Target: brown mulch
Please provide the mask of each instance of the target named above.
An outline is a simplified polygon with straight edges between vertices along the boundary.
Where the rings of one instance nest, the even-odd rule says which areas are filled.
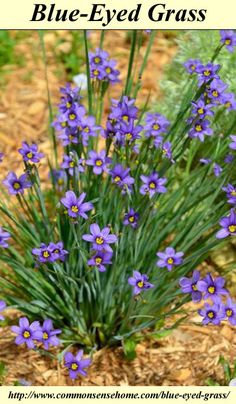
[[[201,317],[196,314],[196,306],[189,303],[188,308],[190,314],[189,319],[167,337],[157,340],[148,340],[136,346],[137,358],[131,362],[124,359],[122,348],[105,348],[93,354],[93,361],[86,378],[80,378],[76,380],[75,385],[93,386],[128,385],[205,385],[208,378],[220,381],[224,380],[222,367],[217,363],[221,354],[232,363],[235,359],[236,345],[236,335],[234,329],[227,324],[220,326],[200,326]],[[41,386],[64,385],[73,385],[73,382],[69,379],[67,370],[55,360],[51,359],[36,352],[14,344],[14,337],[8,328],[0,328],[0,362],[3,361],[7,367],[7,375],[3,385],[12,385],[17,380],[23,379],[32,384]]]

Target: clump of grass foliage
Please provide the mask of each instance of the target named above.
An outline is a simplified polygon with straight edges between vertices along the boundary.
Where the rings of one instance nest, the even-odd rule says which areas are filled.
[[[141,33],[134,31],[132,35],[127,75],[118,102],[111,101],[111,112],[108,118],[103,114],[103,99],[109,86],[117,82],[118,72],[112,61],[108,67],[106,50],[101,50],[95,56],[88,53],[86,32],[84,36],[87,67],[88,104],[68,87],[62,102],[64,106],[50,131],[54,153],[54,161],[49,161],[49,177],[47,185],[42,185],[40,163],[30,163],[31,151],[24,161],[23,170],[31,184],[23,184],[23,193],[17,192],[10,200],[6,187],[2,187],[0,205],[2,226],[10,235],[8,248],[2,249],[0,257],[1,264],[0,291],[1,297],[9,305],[18,309],[32,320],[51,319],[56,327],[62,330],[61,342],[66,348],[72,344],[78,344],[89,351],[105,346],[123,344],[126,353],[131,356],[136,342],[146,335],[156,336],[165,334],[170,328],[165,322],[179,313],[180,321],[172,320],[172,327],[176,327],[184,316],[181,308],[192,296],[183,294],[179,284],[180,278],[187,277],[207,258],[213,249],[220,248],[220,242],[216,237],[220,218],[228,214],[229,210],[221,187],[235,180],[235,174],[231,164],[225,162],[231,136],[236,128],[235,111],[229,111],[222,105],[215,104],[216,110],[211,120],[212,136],[206,136],[203,142],[189,134],[196,121],[190,120],[192,101],[197,102],[207,91],[212,78],[198,86],[197,76],[188,74],[182,65],[189,58],[200,58],[204,64],[209,62],[221,64],[219,75],[235,92],[236,88],[233,67],[236,55],[229,53],[221,43],[218,32],[184,33],[179,41],[180,50],[168,73],[169,79],[162,82],[166,95],[162,104],[150,105],[143,101],[139,110],[135,110],[135,102],[140,96],[142,80],[135,80],[136,57],[140,59]],[[103,273],[98,266],[87,263],[94,253],[90,243],[83,238],[90,233],[90,226],[95,223],[102,229],[108,227],[114,243],[110,245],[110,262]],[[153,136],[147,136],[146,112],[151,113],[163,113],[168,119],[159,144],[153,145]],[[63,201],[68,190],[74,192],[78,198],[81,193],[87,194],[84,201],[91,203],[87,219],[78,215],[78,207],[72,206],[76,218],[70,217]],[[57,243],[61,241],[67,253],[61,260],[47,261],[37,260],[33,249],[39,249],[41,244]],[[171,247],[184,253],[181,263],[168,270],[157,265],[157,253]],[[66,168],[61,168],[62,155],[54,129],[65,121],[65,115],[67,120],[66,126],[71,132],[58,135],[64,146],[64,153],[73,163]],[[97,164],[105,168],[99,175],[91,165],[91,151],[97,151],[105,149],[106,160]],[[143,176],[149,177],[156,171],[165,185],[164,189],[152,184],[146,192],[139,192],[144,185]],[[145,69],[155,35],[153,31],[147,42],[139,73],[139,79]],[[148,276],[151,285],[145,289],[147,278],[139,278],[139,293],[132,295],[133,270]],[[118,163],[130,170],[125,177],[132,177],[134,181],[122,183],[120,175],[113,172]],[[129,221],[135,225],[124,225],[124,219],[132,208],[138,214]],[[77,119],[76,113],[81,114],[76,129],[71,129],[67,121]],[[99,58],[104,58],[105,67],[101,73],[96,66]],[[201,164],[200,158],[211,159],[212,164]],[[214,163],[221,167],[220,174],[212,169]],[[81,111],[72,110],[75,99]],[[104,31],[99,44],[103,48]],[[87,115],[97,118],[88,121]],[[131,120],[133,125],[126,129]],[[138,134],[135,139],[134,127]],[[115,126],[120,119],[120,127]],[[86,105],[86,116],[83,112]]]

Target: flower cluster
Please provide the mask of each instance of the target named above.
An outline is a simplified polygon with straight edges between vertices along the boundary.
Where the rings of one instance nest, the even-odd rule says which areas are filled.
[[[190,294],[192,298],[193,302],[198,303],[202,300],[211,300],[213,304],[205,303],[203,308],[199,309],[199,313],[203,318],[203,324],[211,323],[216,325],[220,324],[222,320],[228,320],[232,325],[236,325],[236,305],[229,296],[229,292],[225,287],[225,279],[220,276],[214,279],[209,272],[203,279],[200,279],[200,271],[195,270],[191,278],[183,277],[179,280],[179,284],[181,287],[183,293]],[[227,296],[226,302],[222,300],[222,296]]]
[[[95,121],[95,117],[86,115],[86,110],[84,106],[82,106],[80,102],[81,98],[79,94],[79,89],[77,88],[72,89],[69,83],[65,88],[61,88],[62,97],[61,98],[61,102],[59,105],[59,113],[56,119],[53,124],[56,130],[60,133],[58,137],[62,142],[62,146],[66,146],[70,144],[81,144],[84,146],[88,146],[88,138],[97,136],[97,132],[100,128]]]
[[[116,243],[118,239],[116,235],[110,233],[110,228],[108,227],[101,229],[98,224],[95,223],[90,226],[90,234],[83,234],[82,239],[92,244],[93,255],[88,261],[88,265],[95,266],[99,271],[104,272],[106,269],[105,265],[111,264],[111,260],[113,252],[112,247],[111,249],[110,244]]]
[[[39,321],[35,321],[30,324],[27,317],[23,317],[19,319],[19,326],[12,326],[11,329],[17,335],[15,341],[16,345],[26,344],[29,349],[35,349],[35,342],[39,342],[43,344],[44,349],[48,350],[51,344],[53,346],[59,346],[60,342],[57,336],[62,331],[58,329],[54,329],[52,321],[50,319],[46,319],[41,326]]]
[[[112,84],[118,83],[119,81],[118,77],[120,73],[118,69],[115,68],[117,64],[115,60],[109,58],[109,53],[101,49],[97,48],[94,53],[92,52],[89,53],[90,71],[90,75],[92,79],[95,79],[101,81],[106,81]]]
[[[65,260],[66,256],[68,253],[68,251],[64,250],[63,243],[61,242],[55,243],[51,242],[47,245],[41,242],[40,248],[33,248],[32,250],[32,254],[36,256],[38,261],[41,263],[50,263],[54,262],[58,260],[63,262]]]

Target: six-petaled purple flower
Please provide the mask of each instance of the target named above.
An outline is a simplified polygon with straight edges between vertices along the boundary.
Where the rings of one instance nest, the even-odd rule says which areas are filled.
[[[173,268],[174,267],[182,264],[183,260],[184,253],[182,252],[176,252],[174,248],[168,246],[164,252],[158,252],[156,255],[160,258],[157,262],[157,266],[162,267],[160,268],[166,267],[170,272]]]
[[[80,374],[85,377],[88,373],[84,369],[91,365],[91,359],[89,358],[83,359],[83,350],[81,350],[75,355],[74,355],[70,352],[66,352],[64,356],[64,359],[65,365],[69,370],[69,375],[71,379],[76,379],[79,373]]]
[[[200,279],[200,273],[198,270],[194,270],[191,278],[183,277],[180,278],[179,283],[180,286],[183,293],[190,293],[192,298],[193,302],[197,303],[200,302],[202,298],[202,294],[198,289],[197,283]]]
[[[25,141],[26,142],[22,142],[22,146],[19,150],[18,148],[19,153],[23,156],[23,160],[27,162],[28,161],[35,163],[39,163],[42,157],[43,159],[44,155],[45,154],[38,152],[38,146],[35,144],[30,145]]]
[[[147,194],[151,197],[152,197],[157,193],[163,193],[167,192],[167,188],[163,185],[166,184],[167,180],[166,178],[160,178],[158,173],[157,172],[153,172],[150,176],[141,175],[141,179],[143,183],[143,184],[140,188],[140,193],[144,195]]]
[[[154,287],[154,285],[152,283],[148,282],[148,276],[145,274],[141,274],[141,273],[137,271],[133,271],[133,277],[131,277],[128,279],[128,283],[132,286],[133,286],[133,294],[136,295],[140,294],[141,292],[149,289]]]
[[[22,174],[21,176],[17,177],[17,176],[14,172],[10,172],[7,176],[3,183],[8,189],[9,193],[13,195],[22,194],[23,194],[25,189],[30,188],[32,185],[28,178],[28,175],[26,174]]]
[[[39,321],[35,321],[30,324],[28,319],[25,317],[23,317],[19,319],[19,326],[12,326],[11,329],[17,336],[15,340],[16,345],[26,344],[28,348],[33,349],[35,348],[34,340],[40,341],[42,338],[42,332]]]
[[[63,204],[66,209],[66,213],[71,217],[73,218],[77,218],[79,216],[83,217],[84,219],[88,219],[86,212],[92,210],[94,205],[90,202],[83,202],[86,196],[86,193],[82,193],[78,198],[76,195],[73,191],[66,191],[66,196],[61,199],[61,203]]]
[[[221,300],[221,296],[224,295],[228,295],[229,292],[224,287],[225,283],[225,279],[222,277],[218,277],[214,279],[212,277],[210,273],[208,273],[205,277],[204,279],[198,281],[197,284],[197,289],[204,294],[203,295],[204,300],[209,299],[210,299],[215,303],[219,303]]]
[[[113,234],[109,234],[110,232],[110,228],[106,227],[102,229],[98,226],[99,225],[95,223],[90,226],[90,230],[91,234],[85,234],[82,236],[83,240],[87,241],[91,243],[92,243],[92,248],[96,251],[103,251],[112,252],[112,250],[109,244],[112,244],[117,242],[117,236]]]

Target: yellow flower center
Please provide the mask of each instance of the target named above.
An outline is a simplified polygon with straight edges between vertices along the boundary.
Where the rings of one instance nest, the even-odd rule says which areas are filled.
[[[70,134],[69,136],[69,140],[73,140],[74,139],[74,135]]]
[[[204,114],[204,109],[203,108],[199,108],[198,111],[199,116],[200,115]]]
[[[101,264],[102,262],[102,258],[100,257],[99,257],[95,258],[96,265],[97,264]]]
[[[169,263],[167,264],[173,264],[174,261],[173,258],[168,258],[167,262]]]
[[[214,97],[218,97],[219,95],[218,91],[216,90],[215,89],[212,93],[212,94]]]
[[[73,168],[75,164],[72,160],[69,164],[70,167]]]
[[[196,65],[191,65],[191,69],[193,72],[196,68]]]
[[[159,124],[155,123],[157,124],[155,124],[151,127],[155,130],[159,130],[160,128]]]
[[[131,133],[127,133],[126,135],[126,139],[129,140],[133,139],[131,138],[133,137]]]
[[[232,233],[236,232],[236,225],[230,225],[228,228],[231,233]]]
[[[46,258],[48,258],[50,255],[48,251],[44,251],[43,253],[43,257]]]
[[[64,180],[61,178],[59,178],[57,182],[59,186],[60,185],[63,185],[64,184]]]
[[[100,57],[99,58],[98,56],[94,58],[94,62],[97,64],[99,64],[101,60]]]
[[[232,196],[236,196],[236,190],[233,190],[231,193]]]
[[[24,331],[23,336],[23,337],[27,339],[30,338],[31,335],[29,331]]]
[[[156,188],[156,184],[153,182],[152,181],[149,185],[150,190],[151,189],[155,189]]]
[[[103,163],[102,160],[98,159],[97,161],[96,159],[96,166],[102,166]]]
[[[210,294],[214,294],[215,292],[215,287],[214,286],[210,286],[209,288],[208,286],[208,291]]]
[[[116,176],[114,179],[115,182],[118,182],[122,179],[118,176]]]
[[[95,240],[98,245],[102,245],[104,242],[103,238],[101,237],[97,237],[96,240]]]
[[[164,156],[166,155],[168,150],[165,148],[164,149],[163,147],[162,152]]]
[[[32,152],[29,152],[25,155],[30,159],[34,156],[33,155]]]
[[[66,106],[68,109],[70,108],[72,104],[69,102],[68,103],[67,101]]]
[[[57,250],[56,248],[53,252],[54,254],[58,254],[59,252],[58,248]]]
[[[78,211],[78,207],[75,205],[74,204],[71,208],[71,209],[73,213],[77,213]]]
[[[207,315],[210,319],[214,318],[214,313],[215,312],[211,311],[207,313]]]
[[[227,309],[226,312],[227,317],[231,317],[233,315],[233,311],[231,309]]]
[[[201,132],[202,130],[202,126],[199,124],[195,126],[195,128],[197,132]]]
[[[76,116],[76,115],[72,113],[72,114],[69,115],[70,120],[75,120]]]
[[[77,363],[72,363],[71,366],[72,371],[73,370],[77,370],[78,368],[78,367]]]
[[[231,43],[231,39],[226,39],[225,42],[226,45],[230,45]]]
[[[124,120],[122,121],[128,122],[129,118],[127,115],[123,115],[122,119]]]
[[[96,68],[93,72],[94,76],[98,76],[99,74],[99,72]]]
[[[196,291],[198,290],[196,284],[193,284],[192,287],[193,290]]]
[[[144,284],[144,282],[143,281],[139,281],[137,284],[137,285],[139,288],[143,288]]]
[[[106,73],[109,73],[107,74],[111,73],[111,69],[112,68],[108,67],[105,69]]]
[[[44,340],[48,340],[49,336],[47,332],[44,332],[43,334],[43,338]]]
[[[64,127],[68,126],[67,125],[67,122],[61,122],[61,126]]]
[[[89,131],[89,127],[85,127],[84,130],[84,132],[88,133]]]
[[[225,103],[226,108],[230,108],[232,106],[231,101],[230,103],[229,101]]]
[[[16,190],[20,189],[21,186],[20,185],[18,182],[16,182],[13,184],[13,188]]]
[[[204,72],[204,76],[209,77],[211,73],[210,70],[205,70]]]
[[[129,222],[133,223],[134,221],[134,216],[130,216],[128,220],[129,220]]]

